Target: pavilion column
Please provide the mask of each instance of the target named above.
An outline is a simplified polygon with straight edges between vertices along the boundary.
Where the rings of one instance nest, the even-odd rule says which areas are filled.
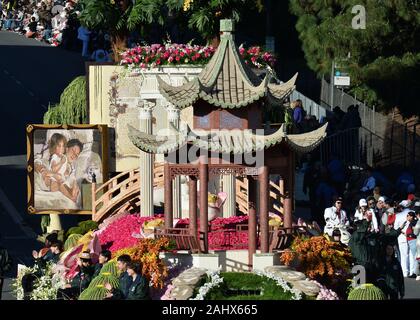
[[[153,188],[153,174],[154,170],[153,161],[153,155],[142,151],[140,151],[140,188],[141,210],[141,216],[154,216]],[[152,134],[152,112],[153,108],[152,104],[144,101],[140,101],[139,105],[140,109],[139,118],[139,130],[148,134]]]
[[[172,194],[172,179],[170,173],[169,163],[165,162],[164,167],[164,216],[165,228],[172,228],[173,226],[173,215]]]
[[[227,192],[227,197],[226,201],[223,206],[223,217],[226,218],[232,217],[236,216],[236,179],[235,175],[231,174],[227,174],[229,175],[224,175],[222,176],[222,180],[223,192]]]
[[[198,232],[197,225],[197,179],[195,176],[191,176],[190,175],[188,184],[189,188],[189,217],[190,221],[189,225],[190,229],[190,233],[195,236],[197,236]]]
[[[200,233],[202,252],[207,253],[208,251],[208,165],[207,160],[204,156],[200,156],[199,172],[200,186]]]
[[[182,205],[181,190],[181,176],[176,176],[173,181],[172,186],[173,184],[173,212],[174,218],[178,219],[182,218],[182,210],[181,203]],[[167,107],[168,115],[168,128],[171,123],[175,128],[179,129],[180,111],[180,110],[175,107],[171,105],[171,106]]]
[[[269,253],[269,224],[268,213],[269,191],[269,168],[266,166],[262,166],[259,176],[259,184],[260,182],[259,191],[259,215],[260,233],[261,249],[261,253]]]
[[[284,219],[283,226],[286,228],[291,228],[292,226],[292,200],[289,195],[290,194],[286,194],[284,201]]]
[[[256,180],[252,177],[247,178],[249,182],[248,193],[248,224],[248,264],[249,270],[252,270],[253,262],[253,254],[256,253],[257,245],[257,227],[256,204]]]

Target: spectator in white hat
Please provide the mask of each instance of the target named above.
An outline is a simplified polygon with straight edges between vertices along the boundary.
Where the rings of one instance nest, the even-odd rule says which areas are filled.
[[[359,201],[359,205],[356,209],[354,216],[354,220],[357,221],[365,219],[366,220],[370,222],[369,230],[372,232],[379,232],[379,228],[377,219],[375,214],[372,209],[369,209],[368,206],[366,199],[360,199]]]

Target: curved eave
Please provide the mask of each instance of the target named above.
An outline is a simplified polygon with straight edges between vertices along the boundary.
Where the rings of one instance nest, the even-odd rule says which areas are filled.
[[[128,134],[129,138],[134,145],[141,150],[148,153],[155,154],[163,154],[172,152],[176,150],[187,141],[187,136],[181,134],[177,134],[166,136],[158,136],[150,134],[145,133],[138,130],[129,125],[128,126]]]
[[[201,84],[198,78],[194,78],[193,80],[187,82],[181,86],[173,86],[167,83],[159,76],[157,76],[158,86],[159,91],[166,100],[172,104],[180,109],[183,109],[190,106],[198,100],[200,93],[203,89]]]
[[[243,135],[230,135],[231,131],[227,130],[222,130],[215,132],[210,136],[205,130],[201,131],[196,131],[194,132],[197,138],[192,141],[193,145],[201,149],[213,152],[236,154],[241,154],[259,151],[263,151],[264,149],[268,149],[282,142],[285,137],[283,126],[281,126],[278,130],[271,134],[267,135],[258,135],[253,133],[249,130],[243,131]]]
[[[285,139],[289,146],[296,151],[301,153],[305,153],[309,152],[313,150],[325,139],[326,135],[326,131],[328,124],[328,122],[321,127],[313,131],[301,134],[294,134],[286,135]]]

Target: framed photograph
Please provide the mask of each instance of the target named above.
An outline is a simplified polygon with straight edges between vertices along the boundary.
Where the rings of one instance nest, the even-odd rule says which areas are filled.
[[[26,126],[27,144],[28,199],[28,213],[35,214],[65,213],[70,214],[92,214],[91,202],[92,196],[92,183],[102,184],[108,179],[108,131],[106,125],[45,125],[31,124]]]

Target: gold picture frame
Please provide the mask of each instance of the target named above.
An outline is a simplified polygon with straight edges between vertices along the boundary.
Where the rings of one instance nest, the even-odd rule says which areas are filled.
[[[80,130],[92,130],[92,136],[98,136],[101,141],[91,140],[91,149],[80,151],[77,155],[77,160],[83,151],[98,155],[100,158],[101,169],[100,167],[101,181],[96,184],[105,183],[108,179],[109,140],[108,133],[108,129],[107,125],[92,125],[88,124],[70,125],[57,125],[35,124],[30,124],[26,126],[27,152],[27,211],[31,214],[81,214],[92,215],[92,209],[86,210],[83,208],[69,208],[55,207],[49,208],[39,207],[36,202],[38,194],[42,193],[43,195],[52,196],[52,189],[50,195],[48,190],[36,190],[36,183],[43,179],[35,167],[41,166],[44,170],[46,165],[39,165],[39,161],[47,161],[45,158],[35,159],[35,156],[39,156],[34,149],[36,131],[44,131],[47,138],[49,130],[57,131],[57,130],[65,132],[70,131],[68,135],[72,134],[78,137],[68,140],[77,140],[81,143],[77,134]],[[79,200],[73,200],[76,207],[78,202],[82,207],[84,202],[82,200],[82,189],[86,189],[79,186],[80,182],[75,179],[80,193],[76,198]],[[63,197],[63,203],[70,200],[63,194],[58,194],[59,190],[54,190],[55,194]],[[46,137],[43,145],[49,145],[49,141]],[[44,149],[41,153],[42,156],[45,151],[49,156],[49,150]],[[99,152],[94,152],[93,148],[94,144]],[[37,182],[35,177],[37,173]],[[37,166],[34,161],[38,162]],[[93,131],[97,129],[97,133]],[[44,186],[48,185],[45,182]],[[72,172],[77,170],[70,170]],[[66,164],[68,163],[66,158]]]

